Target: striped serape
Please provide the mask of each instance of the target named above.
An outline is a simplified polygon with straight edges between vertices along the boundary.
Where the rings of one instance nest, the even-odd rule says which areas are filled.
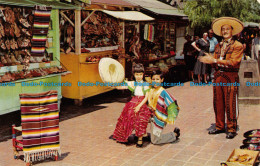
[[[160,87],[160,89],[155,92],[155,89],[153,89],[149,92],[153,94],[153,95],[152,99],[148,99],[149,103],[149,107],[150,105],[155,111],[154,122],[153,122],[155,127],[154,128],[152,132],[153,132],[153,134],[159,137],[162,131],[166,124],[174,124],[174,122],[175,122],[179,112],[179,107],[178,107],[176,99],[170,94],[162,87]]]
[[[149,24],[145,24],[144,31],[144,39],[148,41],[153,42],[154,40],[154,35],[155,29],[153,25]]]
[[[44,56],[45,48],[49,26],[51,11],[51,7],[37,6],[36,5],[34,14],[33,33],[32,42],[31,55],[34,56]]]
[[[52,90],[50,91],[41,93],[33,94],[20,94],[21,113],[22,131],[23,145],[24,159],[26,162],[42,160],[49,157],[53,156],[60,155],[59,132],[59,113],[58,106],[57,91]]]

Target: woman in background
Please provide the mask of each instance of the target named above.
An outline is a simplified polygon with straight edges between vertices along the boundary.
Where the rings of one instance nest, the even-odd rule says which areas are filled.
[[[208,35],[209,34],[205,33],[203,34],[203,38],[200,38],[200,39],[193,42],[192,45],[199,53],[196,64],[195,65],[194,70],[194,74],[198,75],[198,81],[200,84],[200,76],[203,75],[204,75],[204,82],[207,83],[207,72],[206,74],[207,68],[207,64],[203,63],[199,61],[199,57],[206,55],[203,53],[209,53],[209,49],[210,45],[209,41],[207,39]]]

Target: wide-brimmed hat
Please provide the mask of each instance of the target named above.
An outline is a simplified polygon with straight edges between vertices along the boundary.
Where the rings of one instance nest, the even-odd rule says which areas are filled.
[[[117,60],[111,58],[105,57],[107,58],[102,58],[99,63],[99,73],[101,78],[103,82],[108,83],[122,83],[125,77],[125,73],[124,68]]]
[[[232,34],[233,36],[238,34],[243,30],[244,26],[242,22],[236,18],[232,17],[222,17],[215,19],[212,24],[212,28],[215,34],[219,36],[222,36],[221,29],[222,26],[225,25],[229,25],[233,27]]]

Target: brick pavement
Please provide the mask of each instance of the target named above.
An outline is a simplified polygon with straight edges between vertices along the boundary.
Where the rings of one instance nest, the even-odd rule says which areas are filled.
[[[226,160],[231,152],[242,144],[243,137],[243,133],[249,130],[254,129],[260,126],[260,121],[256,121],[260,119],[260,105],[240,105],[240,113],[238,122],[239,126],[238,136],[231,140],[225,139],[226,134],[214,135],[208,135],[207,130],[214,121],[214,115],[212,103],[212,86],[202,87],[191,87],[189,83],[185,83],[184,87],[172,87],[167,89],[178,101],[181,111],[177,120],[176,124],[181,130],[180,142],[173,144],[167,144],[160,146],[151,144],[141,149],[134,146],[125,146],[107,138],[113,133],[116,122],[125,103],[123,99],[114,100],[111,102],[99,102],[99,104],[92,107],[82,106],[81,108],[73,106],[66,108],[71,109],[73,116],[64,117],[60,124],[60,136],[62,155],[59,161],[47,160],[36,163],[34,165],[49,166],[94,166],[98,165],[105,166],[114,166],[118,165],[125,166],[159,166],[163,165],[168,166],[219,166],[221,162]],[[13,166],[26,165],[22,160],[14,160],[12,151],[11,139],[0,142],[0,166]],[[174,126],[168,125],[165,132],[173,130]],[[74,113],[78,110],[81,110],[81,114]],[[148,125],[148,132],[150,128]]]

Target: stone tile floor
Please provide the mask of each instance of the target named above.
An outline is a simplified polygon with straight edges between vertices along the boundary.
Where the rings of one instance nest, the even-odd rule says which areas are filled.
[[[159,146],[150,144],[143,148],[136,148],[135,145],[131,146],[125,146],[107,138],[113,133],[113,131],[118,118],[126,101],[122,92],[115,91],[100,95],[96,97],[84,100],[83,107],[72,106],[72,102],[68,101],[63,102],[61,108],[60,137],[60,141],[62,154],[58,161],[48,160],[35,163],[33,165],[52,166],[114,166],[118,165],[125,166],[187,166],[219,166],[222,161],[226,161],[233,149],[238,148],[242,145],[243,133],[252,129],[259,128],[260,124],[260,105],[239,105],[240,112],[238,121],[239,127],[238,136],[231,140],[225,139],[226,134],[212,135],[208,135],[207,129],[214,125],[214,114],[212,102],[212,86],[200,87],[190,86],[189,82],[186,82],[183,87],[172,87],[167,89],[178,101],[181,110],[175,126],[167,125],[165,131],[166,132],[172,131],[176,125],[181,129],[181,133],[180,142],[173,144],[167,144]],[[25,162],[20,159],[16,160],[13,159],[11,134],[9,129],[5,132],[0,133],[0,162],[0,166],[16,166],[25,165]],[[19,123],[18,112],[12,120],[16,118],[16,123]],[[7,121],[4,116],[0,116],[0,121],[4,119]],[[4,129],[3,124],[0,128]],[[11,127],[8,123],[7,127]],[[148,125],[148,133],[150,129]]]

